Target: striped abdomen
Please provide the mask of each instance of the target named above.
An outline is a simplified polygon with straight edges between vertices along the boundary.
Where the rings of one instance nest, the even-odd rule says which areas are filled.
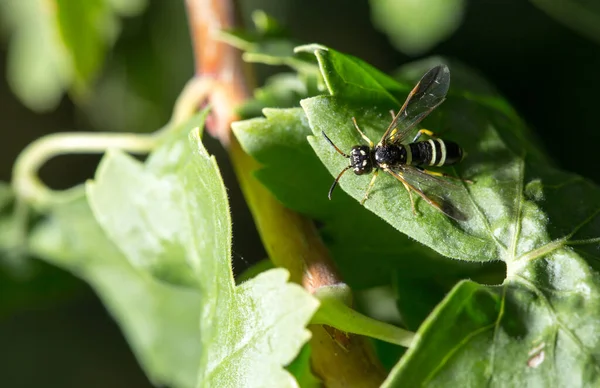
[[[435,138],[424,141],[404,145],[407,153],[406,164],[419,165],[440,166],[451,165],[460,162],[463,156],[462,149],[455,143],[451,141],[445,141],[439,138]]]

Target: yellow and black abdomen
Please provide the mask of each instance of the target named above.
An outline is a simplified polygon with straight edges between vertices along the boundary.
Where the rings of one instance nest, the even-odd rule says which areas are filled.
[[[411,158],[406,159],[410,162],[406,164],[418,165],[441,166],[453,165],[461,161],[463,156],[463,152],[459,145],[453,142],[437,138],[406,145],[407,152],[411,154]]]

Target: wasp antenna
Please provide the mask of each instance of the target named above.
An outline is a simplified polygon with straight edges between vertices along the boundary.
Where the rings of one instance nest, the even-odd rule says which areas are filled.
[[[337,184],[340,179],[345,172],[353,166],[348,166],[342,170],[334,181],[329,191],[328,196],[329,200],[331,200],[331,195]]]
[[[322,132],[323,135],[330,145],[340,154],[347,158],[350,156],[340,150],[330,139],[326,134],[325,132]]]

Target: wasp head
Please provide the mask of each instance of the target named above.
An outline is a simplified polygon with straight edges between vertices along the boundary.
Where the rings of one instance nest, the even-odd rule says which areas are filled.
[[[350,154],[350,164],[353,170],[356,175],[361,175],[370,173],[373,169],[373,164],[370,147],[365,145],[359,145],[352,147]]]
[[[334,181],[329,191],[328,196],[331,200],[331,195],[339,180],[345,172],[352,168],[355,174],[360,175],[370,173],[373,169],[373,161],[371,149],[369,146],[359,146],[361,145],[353,146],[349,155],[340,150],[329,138],[324,132],[322,132],[327,142],[341,155],[350,160],[350,165],[342,170]]]

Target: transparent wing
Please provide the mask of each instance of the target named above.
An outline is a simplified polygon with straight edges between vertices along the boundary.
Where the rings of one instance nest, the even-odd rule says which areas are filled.
[[[463,183],[458,178],[455,180],[430,175],[416,167],[412,166],[400,166],[392,171],[392,175],[398,178],[398,176],[408,183],[417,194],[435,208],[453,219],[460,221],[466,221],[472,216],[472,206]]]
[[[405,143],[412,141],[411,133],[416,129],[416,125],[421,121],[432,111],[444,101],[450,84],[450,71],[446,65],[438,65],[427,72],[416,85],[410,93],[405,102],[390,124],[382,138],[380,144]]]

